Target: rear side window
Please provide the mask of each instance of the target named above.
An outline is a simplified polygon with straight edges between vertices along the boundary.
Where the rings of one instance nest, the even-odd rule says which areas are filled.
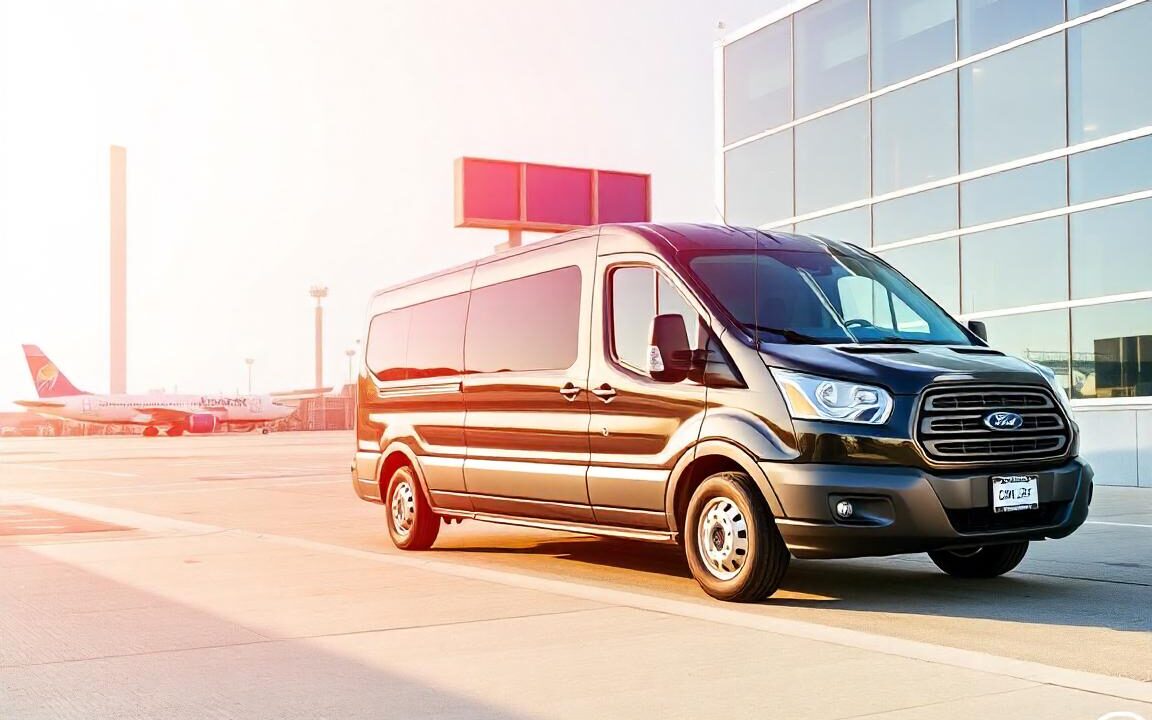
[[[468,306],[468,293],[461,293],[385,313],[374,318],[370,325],[366,358],[369,369],[382,381],[425,379],[457,375],[462,373],[464,332]]]
[[[581,274],[578,267],[572,266],[509,281],[473,290],[467,323],[466,363],[468,372],[494,372],[568,369],[578,357],[581,308]]]
[[[434,378],[461,374],[463,367],[463,350],[465,325],[468,309],[468,293],[462,293],[410,307],[411,319],[408,335],[406,366],[408,370],[408,379]]]
[[[410,311],[406,308],[388,312],[377,316],[371,320],[365,353],[368,369],[381,381],[403,380],[407,377],[406,358]]]

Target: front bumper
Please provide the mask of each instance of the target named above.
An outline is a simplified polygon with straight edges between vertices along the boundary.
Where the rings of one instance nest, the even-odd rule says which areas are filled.
[[[1038,475],[1039,509],[1004,513],[991,512],[991,475],[999,472],[952,472],[938,475],[910,467],[761,463],[782,506],[784,517],[776,518],[777,525],[792,554],[800,558],[842,558],[899,554],[1019,541],[1066,537],[1086,520],[1092,495],[1093,470],[1078,458],[1058,468],[1035,472],[1015,467],[1009,473]],[[856,510],[852,519],[839,519],[834,509],[840,500],[849,500]]]

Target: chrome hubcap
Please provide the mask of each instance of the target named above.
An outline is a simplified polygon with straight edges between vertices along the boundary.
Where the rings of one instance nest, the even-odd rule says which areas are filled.
[[[725,497],[717,497],[708,501],[700,515],[697,530],[697,544],[699,557],[711,574],[721,580],[730,580],[737,576],[747,561],[748,553],[748,532],[746,520],[739,508],[733,501]]]
[[[415,520],[416,509],[415,496],[411,483],[405,479],[396,484],[391,499],[391,511],[393,526],[398,534],[406,536],[410,533]]]

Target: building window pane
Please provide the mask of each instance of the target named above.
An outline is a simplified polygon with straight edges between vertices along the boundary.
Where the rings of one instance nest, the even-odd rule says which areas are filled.
[[[431,378],[458,375],[463,371],[463,352],[465,325],[469,301],[468,293],[461,293],[412,306],[406,362],[408,379]]]
[[[943,308],[951,313],[958,313],[960,305],[960,272],[959,241],[955,238],[950,238],[883,251],[881,257],[911,280]]]
[[[792,130],[788,129],[725,152],[725,217],[729,223],[755,226],[793,216],[793,151]]]
[[[1117,3],[1121,0],[1068,0],[1068,18],[1072,19]]]
[[[1053,160],[1026,166],[1010,171],[994,174],[961,183],[961,217],[963,226],[974,226],[1066,206],[1067,184],[1065,158],[1058,158]]]
[[[1058,34],[960,68],[961,158],[961,169],[965,172],[1066,146],[1066,119],[1064,69],[1064,37]]]
[[[1074,308],[1071,317],[1072,331],[1073,373],[1083,375],[1083,380],[1072,397],[1089,398],[1144,397],[1152,396],[1152,300],[1141,300],[1129,302]]]
[[[1152,290],[1152,200],[1142,200],[1071,214],[1072,298],[1079,299],[1131,292]]]
[[[468,319],[464,358],[469,372],[492,373],[496,372],[567,369],[576,361],[579,349],[581,306],[581,273],[578,267],[567,267],[472,290]]]
[[[791,39],[791,19],[785,19],[726,46],[724,50],[724,102],[725,142],[730,143],[792,120]]]
[[[1068,299],[1067,218],[1058,217],[972,234],[962,238],[963,312],[976,312],[1025,306]]]
[[[873,2],[871,7],[872,49],[872,88],[881,88],[954,61],[956,56],[955,40],[956,0],[902,0],[898,2]]]
[[[803,116],[864,94],[868,92],[868,73],[867,0],[825,0],[795,14],[795,50],[796,115]]]
[[[960,27],[959,32],[961,57],[967,57],[1063,22],[1064,18],[1064,0],[959,0]]]
[[[1071,200],[1073,204],[1122,195],[1152,188],[1152,137],[1145,137],[1070,156],[1069,163]]]
[[[868,206],[845,211],[797,223],[795,227],[798,234],[817,235],[854,244],[861,247],[869,247],[871,243],[871,228],[870,209]]]
[[[988,331],[990,346],[1009,354],[1029,360],[1053,369],[1066,391],[1071,388],[1069,373],[1069,319],[1067,309],[984,319]]]
[[[956,72],[951,72],[873,99],[873,142],[874,164],[873,170],[874,192],[880,194],[957,174],[957,140],[958,126]]]
[[[873,206],[874,232],[874,242],[877,246],[957,229],[957,186],[951,185],[879,203]]]
[[[863,103],[805,123],[795,128],[796,166],[796,210],[798,214],[816,211],[869,196],[869,103]]]
[[[1152,92],[1148,92],[1149,74],[1152,67],[1152,44],[1148,40],[1152,27],[1152,3],[1144,3],[1068,30],[1068,43],[1070,142],[1077,143],[1152,124]]]

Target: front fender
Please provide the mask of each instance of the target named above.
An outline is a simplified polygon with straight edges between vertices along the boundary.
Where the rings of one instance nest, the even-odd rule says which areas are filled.
[[[709,409],[702,424],[699,438],[701,442],[708,440],[722,440],[730,442],[740,447],[755,460],[767,460],[777,462],[786,462],[796,460],[800,455],[798,448],[794,447],[794,436],[790,428],[780,428],[775,426],[766,418],[738,408],[724,406]]]
[[[674,532],[679,531],[676,509],[676,499],[683,484],[690,480],[688,470],[692,462],[712,456],[722,457],[735,463],[754,481],[768,505],[774,517],[785,517],[781,503],[764,471],[747,449],[727,439],[707,439],[700,442],[691,451],[684,454],[673,469],[666,493],[665,503],[668,526]]]

